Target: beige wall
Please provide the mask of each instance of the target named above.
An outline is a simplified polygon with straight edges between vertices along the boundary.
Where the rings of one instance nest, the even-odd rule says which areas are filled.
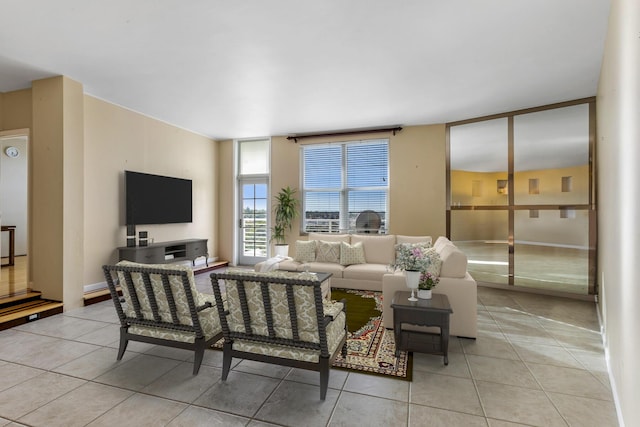
[[[598,191],[599,202],[598,221],[598,259],[600,295],[599,305],[601,310],[605,340],[614,394],[622,420],[621,425],[631,426],[640,425],[640,407],[638,403],[638,392],[640,388],[640,335],[637,330],[640,323],[640,295],[638,259],[640,259],[640,227],[638,219],[640,212],[640,122],[640,40],[637,33],[640,26],[640,3],[636,0],[612,0],[605,49],[597,95]]]
[[[126,245],[124,190],[124,171],[128,170],[191,179],[193,183],[193,222],[184,224],[142,225],[137,227],[137,231],[146,230],[156,242],[192,238],[207,238],[210,257],[217,257],[218,237],[217,228],[218,190],[218,144],[210,139],[170,125],[92,97],[85,95],[85,180],[84,227],[85,243],[84,284],[92,284],[104,281],[101,269],[102,264],[117,262],[117,247]]]
[[[34,288],[42,292],[44,298],[65,301],[65,309],[82,306],[83,232],[83,158],[82,154],[83,136],[83,90],[81,84],[65,77],[56,77],[33,82],[32,90],[33,100],[32,165],[30,169],[33,183],[32,190],[32,226],[30,232],[32,245],[28,250],[33,274],[31,278]]]
[[[116,247],[125,246],[123,170],[127,169],[193,179],[193,223],[145,226],[138,228],[147,230],[156,241],[190,238],[207,238],[210,257],[216,257],[218,244],[218,144],[210,139],[83,94],[81,84],[65,77],[35,81],[31,89],[0,94],[0,130],[25,128],[31,130],[30,199],[31,213],[29,241],[30,279],[35,290],[43,291],[43,297],[64,301],[66,310],[81,305],[85,285],[99,284],[104,281],[100,268],[103,264],[117,261]]]
[[[23,90],[8,92],[0,94],[0,130],[7,130],[28,128],[32,128],[32,93],[31,89],[25,89]]]
[[[219,151],[218,162],[216,166],[217,171],[218,207],[217,215],[219,224],[218,231],[218,252],[220,259],[233,262],[234,258],[234,250],[235,246],[234,241],[237,229],[235,219],[235,197],[234,193],[235,181],[234,152],[234,142],[230,140],[218,142]]]
[[[388,136],[390,140],[390,188],[389,233],[396,234],[440,236],[446,234],[446,186],[445,125],[440,125],[406,127],[395,135],[369,134],[338,138],[339,141],[374,139]],[[335,141],[337,139],[317,138],[296,143],[288,140],[283,136],[273,136],[271,143],[271,166],[270,199],[283,187],[288,186],[299,189],[301,185],[300,176],[300,146],[304,143],[321,143]],[[233,188],[235,184],[233,162],[233,141],[220,142],[220,159],[218,166],[220,173],[220,223],[224,229],[220,231],[221,240],[220,249],[224,259],[234,260],[235,234],[234,226],[227,228],[226,224],[234,224],[235,210]],[[293,232],[288,235],[287,242],[292,245],[300,236],[300,217],[293,224]]]

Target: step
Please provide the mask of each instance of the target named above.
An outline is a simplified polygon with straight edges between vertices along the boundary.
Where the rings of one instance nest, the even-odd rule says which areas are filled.
[[[17,304],[0,309],[0,330],[7,329],[43,318],[62,313],[63,311],[63,303],[49,300],[38,299]]]
[[[41,292],[35,291],[29,291],[31,290],[17,294],[13,294],[13,295],[0,298],[0,309],[18,304],[22,302],[26,302],[42,298],[41,297]]]

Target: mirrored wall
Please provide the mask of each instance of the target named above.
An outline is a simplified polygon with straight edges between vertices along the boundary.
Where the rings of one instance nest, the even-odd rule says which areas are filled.
[[[468,256],[470,273],[479,282],[565,293],[586,295],[594,293],[595,263],[595,203],[593,193],[592,159],[595,123],[595,101],[591,99],[500,115],[496,117],[454,123],[447,125],[449,146],[448,208],[447,223],[449,236]]]

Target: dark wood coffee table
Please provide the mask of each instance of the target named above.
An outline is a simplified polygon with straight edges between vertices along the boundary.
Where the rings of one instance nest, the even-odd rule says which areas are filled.
[[[447,296],[443,294],[432,294],[432,299],[418,299],[418,301],[409,301],[410,292],[397,291],[394,295],[391,306],[394,314],[394,333],[396,348],[396,358],[400,351],[416,351],[426,353],[440,354],[444,356],[444,364],[448,366],[448,351],[450,316],[452,312]],[[440,334],[413,330],[403,328],[404,324],[422,326],[435,326],[440,328]]]

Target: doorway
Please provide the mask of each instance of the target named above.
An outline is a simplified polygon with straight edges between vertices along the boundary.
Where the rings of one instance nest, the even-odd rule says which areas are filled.
[[[240,193],[239,198],[241,204],[239,213],[240,221],[239,246],[238,263],[241,265],[253,265],[266,259],[267,255],[267,240],[268,236],[267,217],[268,201],[267,197],[268,193],[268,184],[266,179],[244,179],[240,181],[239,189]]]
[[[2,228],[0,235],[0,252],[1,256],[0,281],[0,297],[6,297],[26,293],[28,289],[28,263],[27,259],[28,245],[28,165],[29,161],[28,146],[28,135],[22,131],[5,131],[0,133],[0,224]]]

